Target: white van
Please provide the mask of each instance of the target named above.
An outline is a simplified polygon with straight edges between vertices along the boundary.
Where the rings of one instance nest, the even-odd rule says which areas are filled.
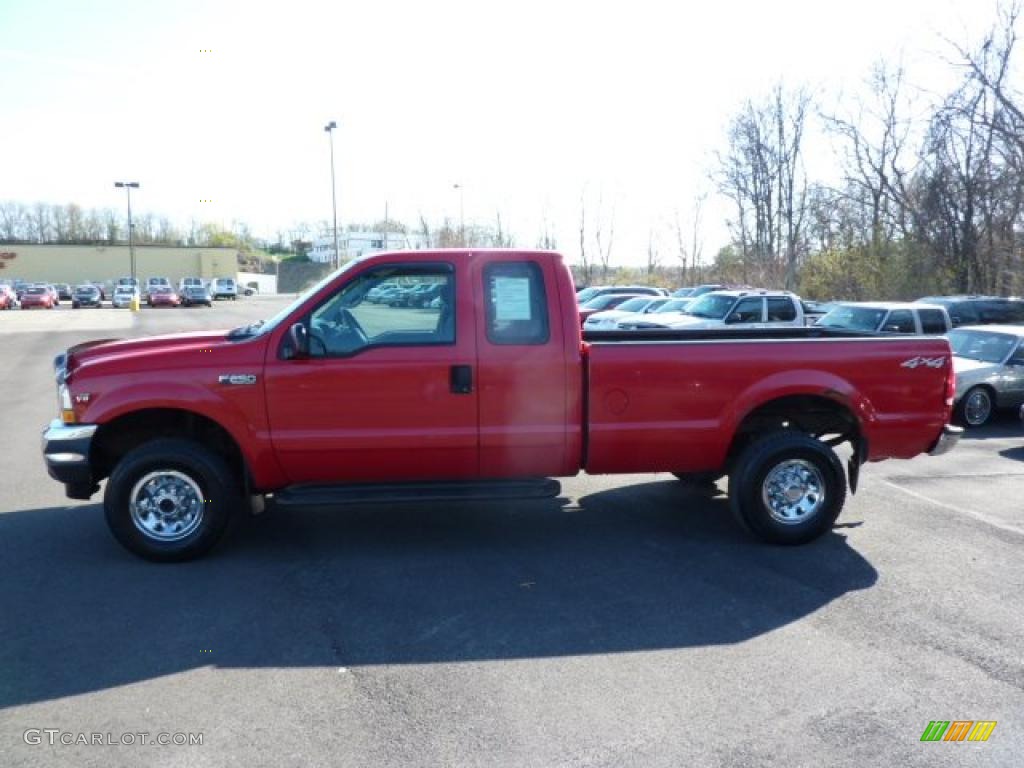
[[[179,282],[179,293],[183,292],[186,288],[193,287],[204,287],[204,283],[202,279],[198,277],[184,277]]]
[[[210,288],[210,292],[213,299],[227,298],[235,301],[238,292],[236,283],[234,279],[229,277],[221,277],[212,281]]]

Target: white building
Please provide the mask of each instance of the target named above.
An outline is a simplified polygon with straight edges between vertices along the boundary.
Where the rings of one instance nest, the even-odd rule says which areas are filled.
[[[427,248],[428,244],[423,235],[412,233],[406,234],[395,232],[345,231],[338,230],[339,247],[342,253],[342,262],[369,254],[382,251],[413,249],[417,250]],[[309,253],[309,258],[314,262],[327,263],[334,261],[334,241],[332,231],[314,239],[312,249]]]

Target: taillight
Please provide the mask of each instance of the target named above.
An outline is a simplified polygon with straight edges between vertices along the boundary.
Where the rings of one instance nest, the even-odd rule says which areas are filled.
[[[947,364],[947,369],[945,393],[945,404],[947,408],[952,408],[955,399],[956,389],[956,375],[952,359],[948,357]]]

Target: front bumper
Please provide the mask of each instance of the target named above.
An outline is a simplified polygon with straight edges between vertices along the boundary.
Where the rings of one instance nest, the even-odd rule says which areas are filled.
[[[928,452],[929,455],[936,456],[947,453],[955,447],[964,431],[963,428],[947,424],[943,427],[943,431],[936,442]]]
[[[54,420],[44,431],[42,437],[42,450],[48,473],[54,479],[65,484],[68,496],[72,498],[88,498],[95,492],[97,485],[93,477],[89,459],[92,439],[99,425],[83,424],[65,425],[59,420]]]

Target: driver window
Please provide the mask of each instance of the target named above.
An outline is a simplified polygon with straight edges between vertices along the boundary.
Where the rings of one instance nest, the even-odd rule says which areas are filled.
[[[412,265],[382,267],[365,273],[346,285],[312,312],[309,323],[310,333],[310,354],[314,357],[350,356],[367,347],[455,344],[454,275],[449,265]]]

